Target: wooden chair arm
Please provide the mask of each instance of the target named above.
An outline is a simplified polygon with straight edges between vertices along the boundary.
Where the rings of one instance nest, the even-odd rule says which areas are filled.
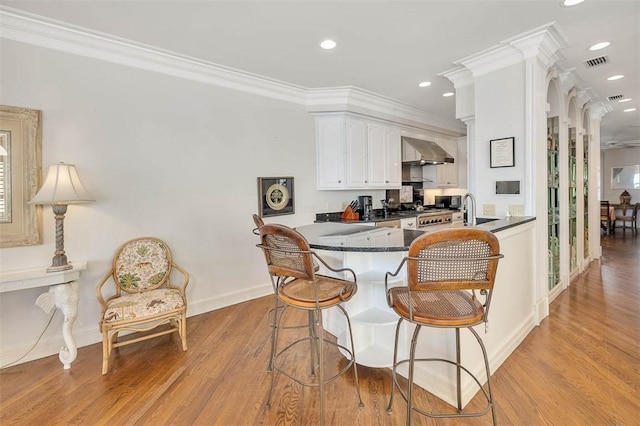
[[[167,286],[167,287],[172,288],[178,289],[183,295],[184,296],[190,277],[188,272],[182,267],[172,261],[171,263],[173,268],[174,268],[180,272],[183,276],[183,280],[182,285],[178,286],[179,285],[174,285],[169,282]]]
[[[106,309],[106,303],[111,297],[106,299],[106,301],[102,294],[102,288],[105,283],[109,280],[109,278],[113,276],[113,271],[109,271],[102,279],[96,287],[96,292],[97,298],[100,304],[101,304],[102,311],[103,313]],[[116,291],[118,291],[117,288]]]

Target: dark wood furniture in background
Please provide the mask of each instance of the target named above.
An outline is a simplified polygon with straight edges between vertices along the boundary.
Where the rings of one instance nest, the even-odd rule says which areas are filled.
[[[626,229],[630,228],[633,233],[637,235],[637,216],[640,203],[634,204],[616,204],[612,205],[616,212],[615,216],[615,220],[612,225],[613,233],[616,227],[620,227],[623,229],[623,233],[626,233]]]
[[[605,234],[611,234],[611,226],[612,222],[610,216],[610,205],[609,201],[600,201],[600,223],[601,229],[605,231]]]

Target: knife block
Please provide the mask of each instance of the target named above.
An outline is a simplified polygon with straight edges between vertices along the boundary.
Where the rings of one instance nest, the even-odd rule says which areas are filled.
[[[341,219],[344,220],[359,220],[359,214],[358,212],[354,212],[352,208],[349,205],[341,215]]]

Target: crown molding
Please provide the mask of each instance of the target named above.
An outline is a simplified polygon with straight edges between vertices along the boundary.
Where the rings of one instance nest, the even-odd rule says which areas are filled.
[[[543,61],[544,65],[548,67],[559,60],[564,59],[564,56],[560,53],[560,49],[567,47],[568,44],[566,38],[561,30],[555,22],[551,22],[504,41],[502,43],[508,44],[515,47],[522,52],[525,59],[532,58],[537,58]]]
[[[437,75],[447,78],[454,84],[454,88],[456,89],[473,84],[474,83],[473,76],[470,70],[462,66],[458,66],[454,68],[446,71]]]
[[[309,89],[307,96],[307,111],[311,113],[336,112],[353,112],[394,122],[424,129],[443,132],[448,130],[458,133],[465,133],[465,126],[456,120],[448,120],[403,103],[354,86],[342,86],[344,87],[320,88]]]
[[[0,38],[6,39],[118,64],[239,91],[307,106],[309,112],[318,111],[333,105],[342,110],[367,113],[382,118],[394,118],[395,121],[418,124],[422,127],[429,128],[438,127],[456,132],[465,131],[459,122],[436,116],[406,104],[354,87],[311,89],[195,58],[78,26],[0,5]]]
[[[2,6],[0,10],[0,37],[29,44],[164,74],[295,103],[304,105],[306,92],[304,88],[276,80],[249,73],[143,44],[47,18]]]
[[[508,39],[502,41],[497,45],[454,62],[458,67],[464,67],[471,71],[474,78],[521,62],[526,59],[536,57],[543,61],[547,67],[564,57],[558,51],[567,46],[565,37],[554,21]]]

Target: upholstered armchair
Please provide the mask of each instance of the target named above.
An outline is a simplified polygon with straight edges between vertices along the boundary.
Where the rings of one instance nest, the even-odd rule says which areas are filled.
[[[103,337],[103,358],[102,375],[107,373],[110,354],[113,348],[176,332],[180,335],[183,352],[187,350],[186,331],[186,315],[187,303],[185,291],[189,281],[189,273],[173,261],[170,250],[166,243],[156,238],[146,237],[131,240],[123,244],[115,253],[111,269],[97,286],[96,293],[102,308],[99,324]],[[160,327],[157,332],[146,334],[141,334],[118,341],[118,334],[123,331],[133,333],[146,332]],[[173,269],[178,270],[183,279],[181,285],[171,285],[171,277]],[[108,281],[112,281],[114,294],[104,298],[103,287]]]

